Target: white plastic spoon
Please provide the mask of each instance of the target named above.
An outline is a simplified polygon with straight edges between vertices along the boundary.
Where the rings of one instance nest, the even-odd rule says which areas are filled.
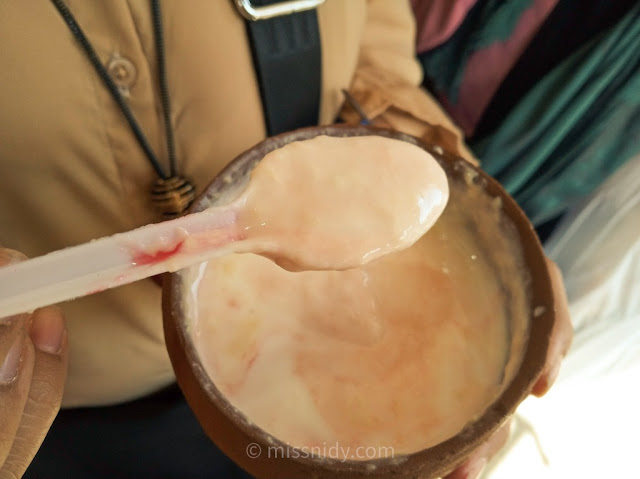
[[[406,142],[373,136],[352,138],[320,137],[290,144],[267,155],[253,171],[248,187],[238,199],[225,206],[210,208],[202,212],[108,237],[0,268],[0,318],[101,291],[165,272],[172,271],[230,253],[252,252],[269,257],[288,269],[345,269],[357,266],[411,245],[425,233],[442,213],[448,198],[448,186],[445,173],[433,158],[423,150]]]

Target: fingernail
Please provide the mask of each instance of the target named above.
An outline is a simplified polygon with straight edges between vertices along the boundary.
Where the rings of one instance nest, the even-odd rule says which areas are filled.
[[[0,247],[0,267],[18,263],[28,258],[25,255],[15,250]]]
[[[65,329],[64,321],[60,310],[56,307],[49,307],[35,312],[31,323],[30,336],[33,343],[36,348],[41,351],[52,354],[58,354],[61,350]]]
[[[487,458],[482,458],[472,463],[471,466],[467,470],[467,474],[466,479],[476,479],[480,478],[487,464]]]
[[[0,368],[0,385],[7,385],[13,382],[17,378],[24,342],[24,338],[22,335],[18,335],[9,350]]]

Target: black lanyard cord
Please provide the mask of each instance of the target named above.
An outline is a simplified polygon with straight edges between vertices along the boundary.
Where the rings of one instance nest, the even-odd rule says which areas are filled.
[[[165,64],[165,52],[163,36],[161,11],[158,0],[151,0],[155,42],[158,58],[159,78],[161,98],[163,108],[166,137],[169,159],[169,175],[165,174],[156,156],[136,119],[117,86],[100,60],[94,49],[63,0],[51,0],[68,26],[73,35],[83,48],[93,66],[118,105],[130,126],[137,140],[160,179],[167,179],[175,175],[176,171],[175,146],[173,131],[171,123],[171,115]]]
[[[166,137],[169,160],[170,176],[176,176],[176,168],[175,147],[173,131],[171,120],[170,98],[169,96],[165,57],[165,51],[162,18],[160,7],[159,0],[151,0],[153,15],[154,36],[158,63],[160,91],[162,104],[163,108]]]

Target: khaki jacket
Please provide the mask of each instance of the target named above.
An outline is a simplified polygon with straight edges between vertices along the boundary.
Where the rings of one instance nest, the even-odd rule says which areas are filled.
[[[33,256],[134,228],[157,220],[147,192],[156,177],[121,113],[50,1],[2,1],[0,14],[0,243]],[[230,0],[167,0],[162,2],[168,75],[179,172],[196,180],[199,192],[232,158],[266,137],[260,100],[244,23]],[[430,97],[418,88],[422,76],[414,57],[414,27],[408,2],[397,0],[328,0],[318,11],[322,43],[322,94],[320,123],[327,124],[337,119],[343,100],[341,89],[349,87],[376,121],[440,143],[444,148],[468,155],[455,128]],[[146,280],[61,305],[69,321],[70,367],[64,401],[65,406],[110,404],[145,395],[175,380],[163,341],[159,288],[152,280]],[[155,153],[165,162],[167,157],[157,76],[157,64],[149,2],[141,0],[66,1],[103,62],[111,67]],[[357,122],[353,111],[345,110],[344,119]]]

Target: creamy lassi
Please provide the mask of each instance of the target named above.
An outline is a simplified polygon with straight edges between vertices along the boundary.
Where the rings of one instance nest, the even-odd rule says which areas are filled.
[[[449,182],[450,202],[435,225],[413,246],[359,267],[342,271],[286,271],[262,256],[251,254],[233,254],[192,269],[185,310],[190,314],[192,340],[211,379],[227,400],[253,423],[283,442],[302,449],[319,448],[340,459],[365,459],[352,454],[360,448],[407,455],[449,439],[482,414],[509,382],[522,358],[517,354],[527,337],[529,310],[527,279],[514,227],[502,214],[500,202],[486,194],[470,170],[463,180]],[[376,137],[365,137],[336,146],[345,165],[353,157],[375,159],[378,153],[402,159],[409,151],[403,142]],[[305,238],[301,232],[292,241],[302,241],[305,249],[321,256],[326,249],[348,248],[348,243],[337,241],[340,225],[326,235]],[[322,156],[326,146],[311,140],[295,145],[300,151],[291,151],[292,165],[298,152]],[[406,214],[396,197],[387,190],[382,215]],[[375,187],[380,179],[365,177],[355,180],[360,188]],[[302,232],[314,216],[311,210],[308,217],[298,218]],[[302,190],[290,191],[292,202],[309,192]],[[348,190],[335,206],[348,208]],[[371,242],[386,232],[371,228]],[[260,191],[260,197],[268,204],[271,192]],[[362,219],[354,212],[353,223]]]
[[[248,188],[236,203],[238,208],[237,227],[245,241],[234,249],[269,256],[289,269],[343,269],[363,264],[411,245],[433,225],[444,209],[448,198],[448,183],[445,173],[432,156],[417,146],[404,142],[381,137],[363,137],[341,138],[320,136],[311,140],[291,143],[268,154],[252,172]]]

